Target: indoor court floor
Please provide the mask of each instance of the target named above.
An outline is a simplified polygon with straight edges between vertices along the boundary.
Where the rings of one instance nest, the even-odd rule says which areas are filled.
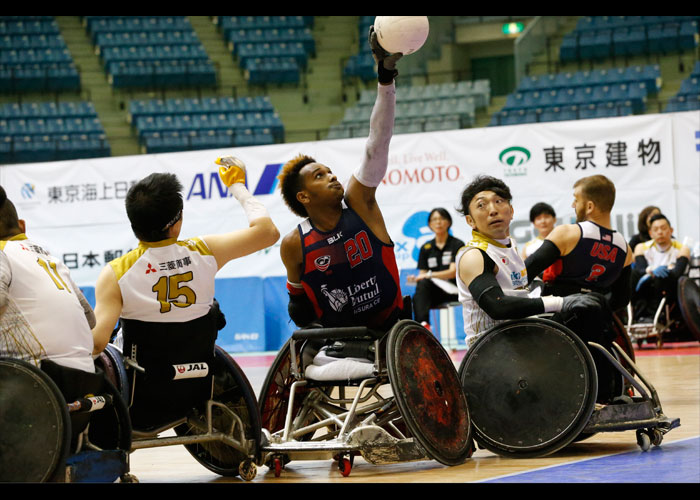
[[[599,433],[546,457],[533,459],[517,459],[502,457],[482,449],[477,450],[469,460],[459,466],[447,467],[433,460],[384,465],[373,465],[356,456],[350,476],[343,478],[333,460],[317,461],[294,461],[287,464],[280,477],[275,477],[273,470],[261,465],[252,483],[279,484],[434,483],[446,484],[467,483],[700,483],[700,347],[697,342],[666,344],[660,349],[645,346],[636,350],[637,365],[645,377],[657,390],[665,416],[680,419],[681,425],[665,435],[661,446],[643,452],[636,443],[635,431]],[[239,478],[225,478],[212,473],[196,462],[181,445],[159,448],[138,450],[131,454],[131,472],[142,483],[246,483]],[[257,396],[274,355],[233,355],[247,376]],[[456,351],[451,354],[457,366],[464,352]]]

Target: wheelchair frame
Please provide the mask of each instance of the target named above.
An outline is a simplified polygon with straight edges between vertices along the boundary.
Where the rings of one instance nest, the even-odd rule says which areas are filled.
[[[416,435],[415,426],[402,412],[390,379],[390,362],[382,356],[384,340],[391,336],[362,327],[298,329],[281,350],[267,377],[259,399],[264,420],[270,392],[276,376],[283,370],[282,363],[289,357],[289,372],[282,377],[291,382],[282,428],[262,431],[266,439],[262,447],[263,462],[279,477],[286,463],[293,460],[336,460],[342,476],[350,475],[355,456],[360,455],[370,463],[376,465],[412,461],[435,459],[450,466],[462,462],[474,452],[469,432],[469,449],[464,457],[453,460],[435,454],[424,436]],[[306,379],[302,370],[301,349],[297,352],[298,343],[349,338],[373,339],[376,353],[373,368],[373,376],[351,381],[314,381]],[[432,335],[415,322],[405,320],[398,323],[399,328],[420,328],[444,352],[443,348]],[[392,395],[382,395],[380,391],[389,385]],[[356,389],[352,397],[346,394],[351,386]],[[327,432],[317,433],[326,427]],[[460,389],[458,381],[455,377],[456,386]],[[297,407],[298,398],[303,399]]]

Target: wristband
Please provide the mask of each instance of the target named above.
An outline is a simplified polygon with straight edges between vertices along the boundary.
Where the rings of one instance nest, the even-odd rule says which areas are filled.
[[[556,296],[545,296],[541,298],[544,305],[544,313],[559,312],[563,305],[563,298]]]

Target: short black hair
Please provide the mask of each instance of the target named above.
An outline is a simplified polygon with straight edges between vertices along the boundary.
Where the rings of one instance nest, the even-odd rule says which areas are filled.
[[[654,221],[661,220],[666,220],[666,221],[670,227],[672,225],[671,224],[669,220],[664,214],[660,213],[652,216],[649,220],[649,230]]]
[[[183,206],[182,192],[183,186],[173,173],[153,173],[132,186],[127,193],[125,204],[128,217],[131,223],[132,230],[137,238],[142,241],[151,242],[160,241],[167,238],[167,230],[182,212]]]
[[[431,210],[428,216],[428,223],[429,223],[432,216],[436,212],[440,214],[444,219],[448,220],[450,227],[452,224],[452,220],[451,216],[448,211],[444,208],[440,207],[436,207]]]
[[[0,237],[11,237],[21,232],[18,215],[15,207],[11,200],[8,199],[4,188],[0,185]]]
[[[539,202],[532,206],[530,213],[530,222],[534,223],[534,220],[540,215],[544,214],[548,214],[555,218],[556,218],[556,213],[552,206],[544,202]]]
[[[476,194],[483,191],[491,191],[511,203],[512,197],[509,187],[501,180],[491,176],[481,175],[474,178],[471,183],[466,186],[461,195],[461,207],[457,208],[458,212],[465,216],[469,214],[469,204]]]

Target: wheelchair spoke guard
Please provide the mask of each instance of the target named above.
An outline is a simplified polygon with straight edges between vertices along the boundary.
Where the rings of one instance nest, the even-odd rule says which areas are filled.
[[[71,437],[70,419],[64,398],[55,383],[43,371],[28,363],[17,359],[0,358],[0,482],[42,482],[56,479],[61,481],[60,470],[64,465],[69,452]]]
[[[214,387],[213,400],[224,405],[239,417],[244,427],[246,446],[251,443],[250,449],[245,453],[223,442],[213,441],[187,445],[185,447],[195,459],[208,469],[222,476],[235,476],[240,474],[239,466],[250,458],[256,461],[259,455],[262,436],[260,417],[256,398],[248,380],[240,367],[227,353],[217,346],[215,353],[218,368],[214,374]],[[237,439],[239,434],[239,427],[229,413],[216,406],[213,409],[213,420],[214,430],[226,433],[233,429],[233,437]],[[175,432],[180,436],[195,434],[201,434],[206,427],[206,416],[203,408],[196,417],[198,421],[196,425],[192,425],[191,419],[188,423],[175,427]]]
[[[553,453],[572,442],[582,431],[594,409],[597,392],[597,377],[593,360],[587,346],[572,332],[561,325],[545,319],[526,319],[505,322],[487,332],[471,347],[460,366],[459,373],[469,406],[475,437],[480,444],[494,453],[517,458],[544,456]]]
[[[387,344],[387,367],[395,400],[406,425],[417,442],[423,447],[430,457],[445,465],[458,465],[471,456],[472,448],[470,417],[466,398],[462,390],[457,372],[451,359],[437,339],[415,321],[404,320],[397,323],[390,331]]]
[[[694,280],[683,275],[678,282],[678,301],[682,316],[688,329],[696,339],[700,341],[700,289],[694,281]]]

